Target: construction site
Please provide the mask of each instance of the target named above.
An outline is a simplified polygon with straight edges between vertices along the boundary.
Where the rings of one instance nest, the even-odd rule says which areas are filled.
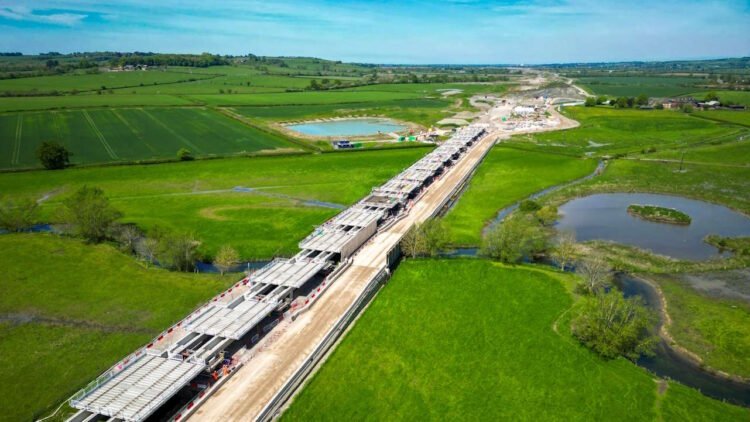
[[[490,125],[479,123],[455,130],[451,138],[383,185],[373,188],[369,195],[318,227],[299,243],[300,252],[290,258],[276,259],[236,283],[163,332],[151,342],[120,361],[72,397],[68,404],[79,411],[68,421],[180,421],[192,416],[200,420],[269,420],[274,418],[306,377],[326,354],[388,276],[399,258],[398,242],[410,227],[436,214],[463,186],[496,140],[488,131]]]

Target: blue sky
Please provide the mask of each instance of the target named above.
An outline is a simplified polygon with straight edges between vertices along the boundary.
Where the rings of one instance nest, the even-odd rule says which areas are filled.
[[[50,0],[12,1],[0,0],[0,51],[19,51],[30,54],[45,51],[67,52],[100,50],[238,54],[313,56],[348,61],[384,63],[540,63],[733,57],[750,55],[750,0],[649,0],[600,0],[484,1],[480,0],[378,1],[207,0]]]

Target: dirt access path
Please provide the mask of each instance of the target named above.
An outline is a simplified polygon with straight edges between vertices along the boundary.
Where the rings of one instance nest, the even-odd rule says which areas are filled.
[[[294,322],[286,322],[274,329],[279,333],[273,342],[260,351],[248,362],[193,414],[191,420],[204,421],[245,421],[254,420],[264,407],[283,386],[355,300],[374,276],[386,263],[386,254],[412,225],[427,219],[446,201],[453,191],[475,168],[500,135],[496,133],[490,133],[475,144],[461,160],[430,186],[422,198],[416,202],[406,217],[387,230],[374,236],[357,254],[351,267],[342,274],[307,312],[302,314]]]

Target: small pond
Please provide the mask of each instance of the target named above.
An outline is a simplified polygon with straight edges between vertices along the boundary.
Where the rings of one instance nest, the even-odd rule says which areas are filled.
[[[705,235],[714,234],[725,236],[750,236],[750,218],[726,207],[702,201],[667,195],[632,193],[616,193],[614,194],[596,194],[572,200],[559,208],[561,217],[556,227],[560,230],[571,230],[575,232],[578,241],[597,240],[613,241],[649,250],[655,253],[686,260],[703,260],[717,257],[722,254],[718,249],[704,242]],[[687,226],[675,225],[648,221],[629,215],[626,208],[632,204],[643,204],[674,208],[686,213],[692,218],[692,223]]]
[[[319,121],[285,125],[287,128],[311,136],[362,136],[375,135],[379,133],[387,133],[405,130],[407,127],[392,120],[383,118],[353,118],[325,121]]]

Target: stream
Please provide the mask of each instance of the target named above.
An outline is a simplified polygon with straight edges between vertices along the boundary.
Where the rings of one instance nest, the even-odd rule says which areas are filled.
[[[638,365],[663,378],[671,379],[701,391],[706,396],[744,406],[750,407],[750,383],[744,383],[727,379],[704,370],[691,360],[673,350],[662,338],[654,349],[655,356],[651,357],[642,357],[637,360]],[[644,281],[625,273],[619,273],[615,276],[614,283],[623,293],[625,297],[638,296],[642,298],[647,307],[656,311],[661,315],[661,303],[657,292],[653,286]],[[660,327],[662,320],[656,328]]]
[[[570,186],[579,183],[592,179],[603,172],[606,166],[606,161],[600,160],[595,170],[591,173],[583,177],[561,184],[557,185],[541,190],[498,211],[496,215],[484,228],[482,234],[484,235],[494,228],[519,207],[521,202],[528,200],[534,200],[548,194]]]
[[[750,383],[737,382],[708,372],[692,361],[676,352],[664,340],[660,340],[654,349],[655,356],[651,357],[642,357],[637,360],[637,365],[662,378],[671,379],[698,390],[703,394],[710,397],[750,408]],[[617,273],[613,283],[622,291],[625,297],[640,296],[648,308],[654,310],[661,316],[661,304],[656,290],[648,283],[625,273]],[[478,257],[478,248],[458,248],[441,254],[441,257],[451,258],[466,257]],[[559,268],[556,263],[546,260],[534,262]],[[655,329],[660,329],[661,322]]]

